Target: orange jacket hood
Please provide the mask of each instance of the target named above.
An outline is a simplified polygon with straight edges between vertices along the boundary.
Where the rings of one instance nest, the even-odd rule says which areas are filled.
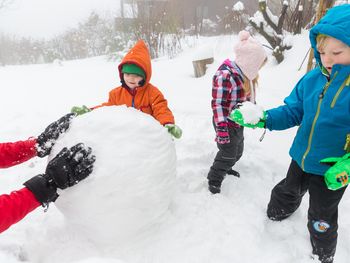
[[[122,61],[119,65],[118,67],[120,78],[121,80],[122,78],[122,66],[125,64],[135,64],[141,68],[143,69],[146,74],[145,85],[149,83],[151,78],[152,73],[151,62],[151,58],[147,47],[143,40],[139,40],[130,50],[125,56]]]

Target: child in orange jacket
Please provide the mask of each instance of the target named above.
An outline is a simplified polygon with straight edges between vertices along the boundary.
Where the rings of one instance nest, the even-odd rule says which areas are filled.
[[[159,89],[151,84],[150,82],[152,71],[151,64],[151,60],[148,49],[143,41],[139,40],[132,49],[127,53],[118,67],[120,77],[122,85],[110,91],[108,101],[97,106],[90,108],[85,106],[72,108],[72,112],[78,114],[82,114],[103,106],[124,105],[137,109],[152,116],[168,129],[169,133],[173,135],[176,138],[180,138],[182,134],[182,131],[175,123],[174,117],[170,109],[168,108],[167,101]]]

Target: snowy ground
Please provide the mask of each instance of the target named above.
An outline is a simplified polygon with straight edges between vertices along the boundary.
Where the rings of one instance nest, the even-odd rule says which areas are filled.
[[[263,130],[245,130],[245,148],[243,157],[235,167],[241,174],[241,178],[227,177],[224,182],[221,194],[212,195],[208,192],[206,176],[216,153],[216,148],[211,120],[211,77],[224,58],[233,57],[232,50],[236,36],[223,36],[213,38],[198,39],[196,47],[188,48],[177,58],[170,60],[163,58],[153,61],[153,76],[151,82],[162,90],[176,118],[176,122],[183,130],[183,137],[175,142],[177,162],[176,192],[164,221],[132,242],[116,246],[114,250],[101,255],[86,257],[86,252],[77,245],[74,239],[63,240],[75,263],[162,263],[166,262],[211,263],[258,263],[262,262],[275,263],[311,263],[309,238],[306,226],[308,199],[306,195],[299,210],[284,222],[271,222],[264,216],[271,188],[284,177],[290,161],[288,151],[296,130],[277,132],[267,132],[263,141],[258,142]],[[38,135],[49,123],[68,112],[73,105],[95,105],[107,99],[108,91],[119,84],[116,62],[108,62],[100,58],[66,62],[62,64],[0,67],[1,90],[0,103],[1,142],[14,141]],[[286,53],[285,61],[277,66],[271,58],[261,72],[260,89],[257,93],[257,102],[266,109],[279,105],[305,71],[298,69],[309,47],[307,32],[293,38],[294,48]],[[0,236],[0,262],[12,263],[25,262],[36,263],[40,261],[31,261],[32,255],[43,255],[47,263],[53,262],[44,248],[29,246],[38,238],[31,234],[33,229],[45,231],[63,219],[53,204],[46,214],[40,208]],[[6,193],[21,187],[22,182],[44,170],[47,161],[36,158],[19,166],[1,170],[0,193]],[[350,212],[345,208],[350,207],[349,195],[345,194],[340,206],[338,250],[335,259],[337,263],[348,263],[350,242]],[[201,46],[212,47],[215,60],[202,78],[194,78],[191,60],[194,54]],[[85,249],[93,250],[94,246]]]

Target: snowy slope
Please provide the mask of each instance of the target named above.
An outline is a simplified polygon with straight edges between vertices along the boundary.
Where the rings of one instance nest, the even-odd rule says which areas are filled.
[[[162,90],[175,116],[177,124],[183,129],[183,137],[175,142],[177,161],[176,194],[169,208],[167,217],[162,224],[156,225],[134,242],[118,246],[114,250],[86,258],[84,249],[74,249],[77,245],[74,238],[65,240],[74,263],[133,263],[148,262],[153,263],[174,262],[257,263],[264,262],[275,263],[316,262],[310,259],[311,249],[306,225],[308,201],[307,195],[300,208],[293,216],[282,222],[271,222],[264,216],[271,188],[284,177],[290,161],[288,151],[296,129],[279,132],[267,132],[263,141],[258,142],[263,130],[245,130],[245,148],[243,158],[235,165],[242,178],[228,177],[224,181],[221,195],[212,195],[208,192],[206,176],[216,153],[216,148],[211,120],[212,114],[210,106],[212,76],[219,64],[227,57],[233,57],[233,46],[236,36],[221,36],[221,37],[197,39],[196,46],[187,49],[177,58],[170,60],[163,58],[153,61],[153,76],[151,82]],[[92,106],[106,100],[110,89],[118,85],[117,63],[107,62],[102,57],[83,60],[64,62],[62,66],[55,65],[8,66],[0,68],[1,91],[0,104],[1,142],[13,141],[37,135],[52,121],[69,111],[71,106],[84,104]],[[293,37],[294,48],[286,53],[285,61],[277,66],[271,58],[261,72],[260,89],[257,93],[257,102],[266,109],[279,106],[305,71],[305,67],[297,71],[309,47],[307,31],[300,36]],[[35,240],[31,229],[45,229],[59,223],[62,217],[53,205],[46,214],[40,208],[0,236],[0,262],[20,262],[29,258],[31,254],[46,254],[40,247],[28,249],[28,245]],[[20,187],[22,182],[44,170],[47,161],[36,158],[16,167],[0,171],[0,192],[5,193]],[[347,209],[350,205],[349,194],[345,194],[340,206],[338,250],[336,256],[336,263],[348,263],[350,242],[350,213]],[[215,60],[208,68],[206,75],[199,79],[194,78],[191,60],[194,53],[201,46],[212,47]],[[85,249],[94,250],[93,246]]]

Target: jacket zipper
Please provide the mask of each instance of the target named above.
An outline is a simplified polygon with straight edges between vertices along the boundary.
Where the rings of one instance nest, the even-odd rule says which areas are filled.
[[[350,76],[349,75],[347,79],[345,79],[345,80],[341,86],[338,90],[333,100],[332,99],[331,108],[333,108],[338,98],[340,93],[341,93],[345,86],[349,85],[350,80]]]
[[[133,92],[131,93],[132,97],[132,107],[135,108],[135,97],[137,92],[137,88],[133,88],[135,89],[131,91]]]
[[[344,150],[348,153],[350,153],[350,134],[347,134],[346,141],[344,148]]]
[[[305,169],[305,160],[310,151],[312,142],[315,125],[320,113],[320,109],[324,96],[328,89],[328,88],[332,82],[335,78],[338,72],[335,72],[335,73],[332,79],[328,82],[326,84],[323,89],[321,94],[319,96],[319,100],[316,113],[313,121],[310,133],[308,140],[308,146],[302,158],[302,163],[301,163],[303,172]]]

